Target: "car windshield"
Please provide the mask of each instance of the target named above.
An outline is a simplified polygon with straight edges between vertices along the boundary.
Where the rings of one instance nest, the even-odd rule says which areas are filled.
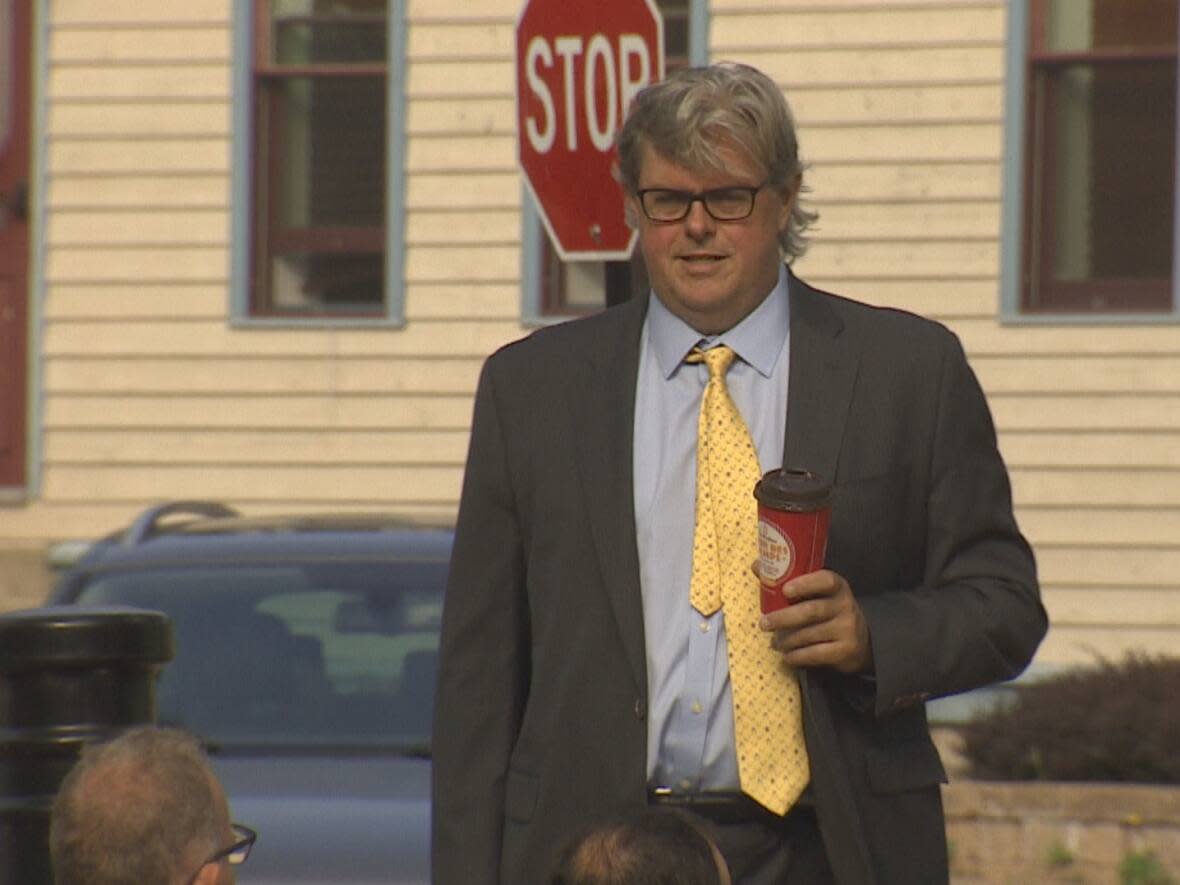
[[[334,561],[307,564],[183,566],[97,576],[79,595],[77,603],[130,605],[165,612],[175,624],[176,654],[160,676],[157,699],[160,723],[182,726],[205,739],[214,752],[251,749],[389,752],[416,755],[428,753],[446,563],[438,561],[365,563]]]

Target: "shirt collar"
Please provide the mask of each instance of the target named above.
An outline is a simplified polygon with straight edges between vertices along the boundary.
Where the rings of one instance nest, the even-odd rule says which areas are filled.
[[[730,330],[714,336],[703,336],[668,309],[653,292],[650,300],[647,320],[649,340],[663,378],[670,378],[692,348],[703,342],[705,347],[724,344],[732,348],[739,357],[765,377],[770,377],[789,333],[789,298],[786,267],[781,265],[776,286],[757,308]]]

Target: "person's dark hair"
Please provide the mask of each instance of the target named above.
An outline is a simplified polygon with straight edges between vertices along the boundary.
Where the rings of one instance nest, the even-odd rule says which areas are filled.
[[[725,165],[717,149],[730,145],[738,147],[766,169],[768,186],[781,192],[800,180],[803,171],[792,113],[780,89],[770,78],[751,66],[733,63],[720,63],[705,67],[680,69],[638,92],[617,139],[618,163],[617,174],[624,188],[633,193],[637,190],[645,145],[669,161],[695,171],[725,171]],[[803,208],[797,196],[779,244],[784,257],[792,261],[806,251],[805,230],[817,219],[817,214]]]
[[[66,775],[53,805],[50,833],[50,850],[56,885],[170,885],[194,872],[188,866],[215,852],[228,824],[225,802],[200,743],[180,730],[144,726],[131,729],[109,742],[85,746],[75,767]]]
[[[582,833],[564,851],[549,885],[722,885],[718,855],[710,838],[700,824],[686,814],[670,809],[654,807],[625,813],[598,823]]]

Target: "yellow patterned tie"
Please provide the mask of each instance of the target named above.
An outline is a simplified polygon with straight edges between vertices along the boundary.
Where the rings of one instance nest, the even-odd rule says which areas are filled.
[[[801,699],[797,677],[770,646],[769,636],[757,628],[760,616],[759,585],[750,568],[757,556],[757,507],[752,493],[761,471],[749,431],[728,393],[725,376],[736,355],[729,347],[719,346],[703,352],[695,349],[686,359],[691,363],[705,362],[709,372],[698,421],[697,492],[690,599],[695,609],[707,616],[723,607],[728,650],[741,790],[776,814],[784,814],[794,803],[809,781],[809,766],[802,728]]]

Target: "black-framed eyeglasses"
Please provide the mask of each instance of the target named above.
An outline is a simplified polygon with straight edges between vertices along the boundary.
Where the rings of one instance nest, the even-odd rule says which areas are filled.
[[[246,861],[258,837],[257,833],[249,827],[235,823],[230,825],[235,841],[230,845],[216,852],[205,860],[189,880],[188,885],[192,885],[203,868],[208,865],[225,861],[232,865],[240,865]]]
[[[766,182],[758,186],[734,186],[712,189],[695,193],[681,190],[658,188],[641,189],[636,192],[645,215],[654,222],[669,223],[681,221],[688,216],[693,203],[700,201],[708,214],[717,221],[737,221],[745,219],[752,214],[758,192],[766,186]]]

